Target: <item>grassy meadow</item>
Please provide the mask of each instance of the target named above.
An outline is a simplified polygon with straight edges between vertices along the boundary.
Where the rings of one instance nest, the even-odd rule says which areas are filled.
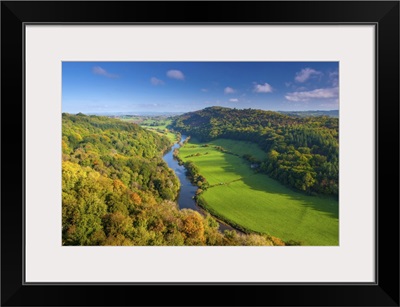
[[[255,144],[248,142],[222,139],[218,139],[208,143],[201,143],[192,138],[184,147],[180,148],[179,156],[184,161],[192,161],[199,169],[199,173],[205,177],[211,186],[199,196],[206,202],[206,207],[210,212],[234,225],[239,225],[241,228],[278,237],[287,242],[291,241],[306,245],[339,245],[338,202],[334,199],[307,195],[293,191],[266,175],[257,173],[250,167],[250,163],[244,160],[241,156],[248,153],[260,160],[264,159],[266,154]],[[218,146],[222,147],[226,152],[221,151]]]
[[[175,143],[177,140],[177,135],[174,133],[170,132],[170,130],[166,127],[171,124],[172,120],[161,120],[147,119],[139,123],[140,126],[147,129],[157,133],[160,135],[163,135],[167,137],[171,142],[171,143]]]
[[[177,137],[175,133],[170,132],[168,128],[166,127],[171,124],[172,120],[171,119],[152,117],[135,116],[127,115],[119,118],[119,119],[123,121],[137,124],[141,126],[142,127],[157,133],[157,134],[166,136],[171,142],[171,144],[175,143],[177,141]]]

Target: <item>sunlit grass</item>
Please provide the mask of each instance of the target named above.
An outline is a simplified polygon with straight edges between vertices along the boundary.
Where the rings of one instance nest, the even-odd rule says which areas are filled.
[[[212,186],[200,196],[207,202],[208,209],[218,216],[240,226],[245,229],[257,232],[269,234],[280,238],[286,241],[295,241],[305,245],[338,245],[339,238],[338,203],[335,199],[305,195],[294,191],[284,186],[275,180],[263,174],[256,174],[250,167],[249,163],[240,157],[247,153],[259,158],[265,153],[255,145],[245,142],[229,140],[218,140],[208,143],[208,147],[203,147],[205,143],[200,143],[195,140],[190,140],[180,151],[180,156],[184,161],[191,160],[199,167],[200,172]],[[221,152],[214,147],[221,146],[227,150],[240,156]]]
[[[177,140],[177,135],[169,130],[167,127],[171,124],[172,120],[161,120],[162,124],[159,124],[160,121],[155,120],[151,119],[146,119],[140,123],[140,126],[154,132],[158,133],[159,135],[163,135],[167,137],[171,142],[171,144],[175,143]]]

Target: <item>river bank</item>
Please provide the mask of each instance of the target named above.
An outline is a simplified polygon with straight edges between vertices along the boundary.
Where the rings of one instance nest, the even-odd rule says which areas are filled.
[[[191,137],[182,134],[180,140],[173,145],[170,150],[163,154],[163,158],[169,167],[173,170],[180,181],[181,186],[177,200],[178,205],[181,210],[185,208],[195,210],[204,216],[208,213],[204,209],[197,205],[195,198],[198,186],[192,184],[187,176],[187,170],[183,164],[179,163],[178,159],[174,155],[174,151],[180,148],[183,143]],[[222,233],[225,230],[233,230],[239,232],[241,232],[224,223],[218,219],[214,217],[218,222],[220,226],[219,229]]]

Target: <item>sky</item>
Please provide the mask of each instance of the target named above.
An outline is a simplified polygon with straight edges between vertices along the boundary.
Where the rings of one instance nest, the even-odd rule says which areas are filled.
[[[213,106],[220,106],[241,109],[247,108],[278,111],[331,110],[339,110],[339,62],[334,62],[62,62],[62,111],[73,114],[81,112],[86,114],[117,113],[176,112],[189,112]]]

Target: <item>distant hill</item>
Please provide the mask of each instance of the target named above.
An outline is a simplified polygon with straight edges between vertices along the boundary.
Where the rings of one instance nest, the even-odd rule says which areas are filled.
[[[316,110],[312,111],[277,111],[280,113],[291,116],[305,117],[314,116],[328,116],[336,118],[340,117],[339,116],[339,110],[326,110],[328,111],[322,110]]]
[[[94,112],[84,113],[87,115],[91,115],[104,116],[111,117],[132,116],[173,116],[182,114],[185,112],[177,112],[169,111],[171,112],[161,111],[162,112],[154,111],[132,111],[130,112]]]

